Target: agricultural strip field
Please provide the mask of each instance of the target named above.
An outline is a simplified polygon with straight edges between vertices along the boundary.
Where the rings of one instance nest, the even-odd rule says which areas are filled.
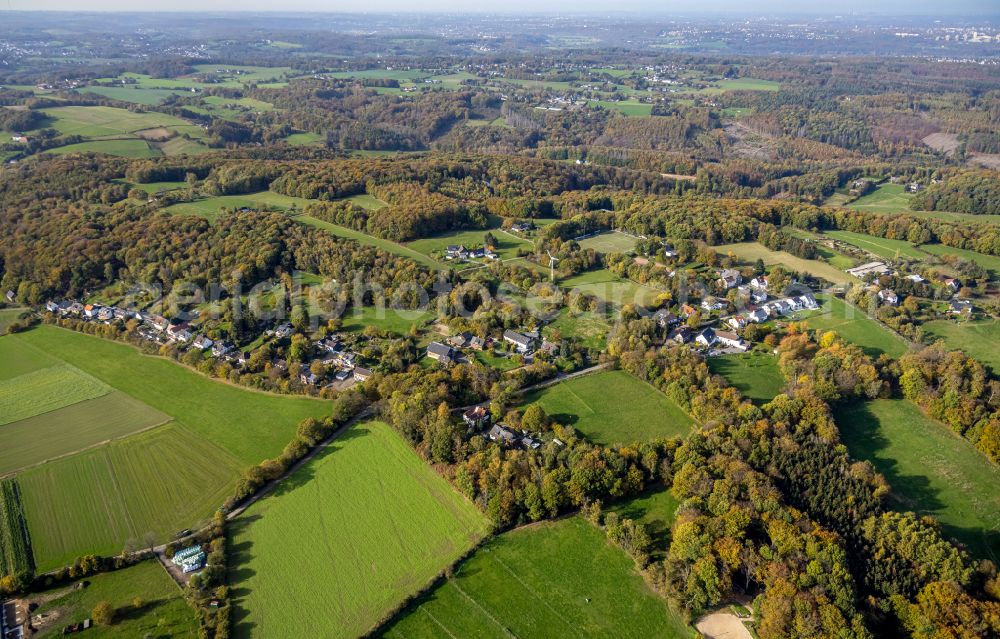
[[[620,232],[607,232],[578,241],[579,246],[584,249],[591,248],[600,253],[625,253],[634,250],[637,238]]]
[[[487,533],[487,523],[478,510],[414,453],[398,434],[382,422],[366,422],[352,427],[276,488],[275,492],[254,504],[230,525],[230,584],[236,607],[233,617],[234,636],[298,637],[315,636],[360,636],[369,631],[408,597],[427,585],[438,573],[461,556]]]
[[[0,426],[0,475],[78,451],[111,439],[115,439],[165,423],[170,420],[168,416],[119,391],[113,391],[105,395]]]
[[[528,393],[523,399],[522,408],[537,402],[554,419],[562,424],[572,426],[590,440],[600,444],[628,443],[687,435],[693,421],[681,408],[649,384],[623,371],[605,371],[579,377]]]
[[[722,375],[727,381],[755,403],[761,405],[770,402],[784,387],[785,381],[778,367],[776,359],[771,353],[752,352],[731,354],[708,358],[707,362],[712,373]]]
[[[887,259],[896,259],[897,256],[918,259],[926,258],[926,253],[908,241],[902,240],[887,239],[849,231],[825,231],[826,235],[835,239],[862,249],[874,255]]]
[[[13,478],[0,479],[0,575],[12,575],[21,571],[30,570],[34,567],[30,551],[30,541],[17,482]]]
[[[671,639],[689,638],[692,634],[680,617],[649,589],[634,567],[634,560],[605,540],[604,533],[578,516],[554,522],[541,523],[508,532],[489,541],[456,569],[454,576],[415,601],[380,636],[391,639],[475,637],[485,639],[563,637],[655,637]]]
[[[77,367],[108,385],[127,394],[172,417],[208,441],[217,444],[245,465],[255,464],[279,453],[292,438],[299,422],[306,417],[322,418],[330,413],[330,402],[310,398],[280,396],[247,390],[204,377],[168,359],[144,355],[132,346],[50,326],[40,326],[30,331],[3,338],[19,340]]]
[[[90,618],[91,612],[99,601],[108,601],[120,612],[117,622],[111,626],[94,626],[85,633],[88,638],[118,638],[156,637],[162,639],[197,636],[198,623],[194,612],[183,598],[182,592],[156,560],[149,560],[121,570],[94,575],[87,578],[88,586],[79,589],[63,586],[36,595],[44,601],[36,612],[41,614],[59,611],[60,616],[34,636],[39,639],[60,636],[63,626]],[[143,607],[134,610],[133,602],[138,596],[144,603]]]
[[[171,538],[176,530],[208,520],[234,488],[242,465],[231,455],[177,424],[171,424],[32,468],[18,475],[38,570],[48,570],[67,564],[80,554],[93,553],[109,556],[119,553],[128,539],[138,539],[150,531],[161,541]]]
[[[834,331],[846,340],[856,344],[871,356],[877,356],[883,352],[897,359],[909,349],[907,343],[874,320],[869,317],[861,310],[836,297],[830,296],[821,296],[817,299],[823,304],[820,309],[803,313],[798,316],[813,330]]]
[[[0,382],[0,426],[38,415],[82,401],[98,397],[112,391],[107,385],[71,366],[63,364],[37,370]]]
[[[324,221],[304,214],[292,217],[298,222],[321,229],[335,236],[356,241],[362,244],[373,246],[402,257],[408,258],[433,269],[442,268],[443,265],[430,257],[401,244],[379,238],[342,226]]]
[[[967,441],[922,413],[917,406],[906,400],[880,399],[839,408],[835,415],[844,442],[854,458],[869,460],[887,479],[893,490],[892,498],[897,509],[932,514],[940,520],[946,537],[954,537],[968,545],[974,556],[996,560],[1000,557],[1000,469],[993,465]]]
[[[1000,373],[1000,321],[990,319],[976,322],[959,322],[948,320],[933,320],[922,325],[926,333],[934,339],[944,339],[947,348],[961,350],[970,356],[987,365],[996,373]]]
[[[734,244],[722,245],[714,247],[717,252],[723,255],[731,253],[743,263],[752,263],[760,258],[767,266],[780,265],[795,272],[806,272],[836,284],[848,284],[859,280],[830,264],[816,260],[811,260],[798,257],[784,251],[774,251],[756,242],[744,242]]]
[[[148,106],[160,105],[168,97],[181,94],[178,90],[142,88],[131,86],[110,87],[102,86],[89,86],[79,90],[78,92],[98,95],[116,100]]]
[[[55,357],[47,354],[14,337],[0,339],[0,377],[0,381],[9,380],[31,372],[62,364],[62,361]]]

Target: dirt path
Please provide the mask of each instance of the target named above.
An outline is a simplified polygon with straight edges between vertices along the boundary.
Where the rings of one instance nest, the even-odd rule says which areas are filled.
[[[708,614],[699,619],[694,625],[697,630],[709,639],[753,639],[752,635],[741,620],[734,614],[727,610],[720,610]]]

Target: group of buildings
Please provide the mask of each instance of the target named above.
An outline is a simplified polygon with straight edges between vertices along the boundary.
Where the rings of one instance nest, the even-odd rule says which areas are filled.
[[[443,364],[448,365],[458,362],[463,358],[463,350],[468,349],[478,351],[493,347],[496,341],[493,337],[482,338],[467,332],[462,332],[448,338],[443,342],[434,341],[427,345],[426,356],[431,359]],[[503,343],[511,345],[515,353],[526,356],[530,356],[537,351],[542,351],[549,355],[553,355],[558,352],[558,345],[541,337],[538,330],[520,332],[508,329],[504,331],[501,339]]]
[[[489,440],[496,442],[505,447],[515,447],[519,446],[527,450],[536,450],[542,446],[542,440],[540,435],[533,435],[524,430],[518,430],[503,424],[491,424],[491,414],[483,405],[477,405],[464,411],[462,417],[470,433],[480,433]],[[557,437],[552,440],[558,446],[564,445]]]
[[[184,574],[194,572],[202,568],[205,564],[206,554],[200,545],[194,545],[175,552],[171,559],[172,563],[180,568]]]
[[[499,259],[499,255],[487,247],[481,247],[469,249],[462,245],[450,245],[446,247],[444,258],[447,260],[459,260],[461,261],[473,259],[486,259],[495,260]]]

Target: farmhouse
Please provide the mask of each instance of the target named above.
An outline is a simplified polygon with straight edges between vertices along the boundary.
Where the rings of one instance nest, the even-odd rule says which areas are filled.
[[[884,262],[874,261],[852,268],[846,270],[847,273],[863,280],[867,275],[873,275],[878,276],[891,274],[891,270]]]
[[[518,221],[511,225],[510,230],[517,233],[522,233],[530,231],[535,228],[531,221]]]
[[[918,182],[911,182],[906,185],[905,190],[910,193],[916,193],[923,190],[923,185]]]
[[[506,330],[503,335],[503,341],[514,344],[515,348],[518,353],[526,353],[534,348],[535,340],[530,336],[511,330]]]
[[[431,342],[427,347],[426,354],[429,358],[449,365],[455,358],[456,353],[452,347],[438,342]]]
[[[468,257],[468,253],[463,245],[448,245],[445,254],[446,259],[465,259]]]
[[[463,414],[463,420],[470,429],[475,428],[481,428],[490,422],[490,414],[484,406],[476,406],[467,410]]]

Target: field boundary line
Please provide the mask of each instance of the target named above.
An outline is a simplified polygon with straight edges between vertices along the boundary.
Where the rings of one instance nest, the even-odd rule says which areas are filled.
[[[502,567],[538,601],[539,601],[555,615],[559,619],[571,629],[578,636],[583,637],[576,628],[575,625],[566,619],[532,588],[526,583],[498,556],[487,548],[485,552],[490,558]]]
[[[116,496],[120,502],[121,510],[125,516],[133,537],[137,537],[139,534],[131,513],[126,503],[124,493],[121,486],[111,458],[110,452],[105,448],[102,455],[104,458],[109,470],[109,475],[114,486]]]
[[[509,636],[518,639],[518,635],[517,635],[503,624],[498,621],[492,614],[477,601],[466,593],[456,581],[454,585],[457,591],[483,613]]]
[[[420,609],[437,625],[450,637],[453,639],[459,639],[455,635],[428,610],[425,606],[421,606]]]

